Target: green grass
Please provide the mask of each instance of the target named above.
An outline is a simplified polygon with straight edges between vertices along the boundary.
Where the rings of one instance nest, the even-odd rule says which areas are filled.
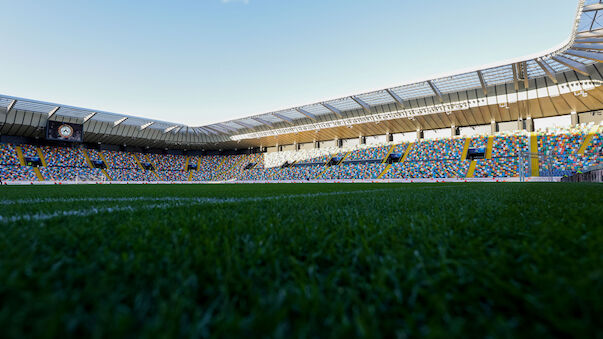
[[[172,336],[193,337],[216,336],[325,337],[373,336],[538,337],[550,336],[603,337],[601,317],[603,313],[603,186],[592,184],[333,184],[33,186],[0,188],[0,326],[3,337],[151,337]],[[148,197],[143,200],[58,200],[60,199]],[[178,201],[153,199],[167,197],[192,198]],[[83,216],[52,213],[75,210]],[[198,196],[217,200],[192,200]]]

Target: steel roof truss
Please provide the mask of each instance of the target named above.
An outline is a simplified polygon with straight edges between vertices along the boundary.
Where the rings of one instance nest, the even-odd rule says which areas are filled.
[[[48,118],[50,118],[61,108],[57,106],[58,107],[54,107],[48,114]]]
[[[6,113],[10,112],[15,105],[17,101],[18,100],[12,100],[7,107],[6,111],[8,112]]]
[[[267,121],[260,118],[254,117],[249,118],[260,123],[269,127],[273,127],[273,124]]]
[[[140,129],[141,131],[149,127],[155,123],[153,122],[150,122],[146,123],[140,126]]]
[[[370,105],[369,105],[365,102],[359,98],[355,96],[353,96],[349,97],[353,100],[365,110],[365,112],[370,113],[370,109],[371,109]]]
[[[389,89],[384,90],[390,95],[401,108],[404,108],[404,106],[402,98],[397,95],[396,93]]]
[[[317,119],[315,115],[301,108],[296,108],[295,110],[301,114],[315,121],[317,121]]]
[[[595,4],[593,4],[584,6],[582,12],[590,12],[594,11],[603,10],[603,4],[599,3]]]
[[[587,70],[585,65],[577,61],[561,56],[553,56],[552,58],[556,61],[566,66],[583,75],[588,76],[589,74]]]
[[[340,110],[331,105],[327,103],[320,104],[330,111],[336,115],[341,118],[343,117]]]
[[[483,90],[484,95],[487,96],[487,84],[482,73],[482,71],[477,71],[477,74],[480,81],[481,86]]]
[[[570,49],[565,52],[565,53],[571,55],[580,57],[586,59],[593,60],[599,62],[603,62],[603,53],[595,52],[581,51]]]
[[[293,125],[293,120],[280,114],[276,113],[272,113],[272,115],[290,124],[291,125]]]
[[[122,118],[118,120],[113,123],[113,127],[115,127],[121,124],[129,118],[125,117],[123,118]]]
[[[93,112],[89,114],[85,117],[84,118],[83,123],[86,123],[87,122],[94,117],[97,113],[98,112]]]
[[[441,92],[434,83],[430,80],[426,82],[428,83],[428,84],[431,88],[436,96],[439,98],[440,102],[443,102],[443,96]]]
[[[534,59],[535,61],[539,66],[556,85],[558,83],[555,70],[544,60],[538,59]]]

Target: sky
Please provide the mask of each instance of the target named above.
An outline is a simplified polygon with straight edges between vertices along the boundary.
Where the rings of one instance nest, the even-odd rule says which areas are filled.
[[[0,63],[0,90],[2,94],[198,126],[403,84],[410,81],[535,53],[557,46],[570,36],[578,0],[430,0],[178,0],[166,1],[144,0],[53,1],[1,0],[2,24]]]

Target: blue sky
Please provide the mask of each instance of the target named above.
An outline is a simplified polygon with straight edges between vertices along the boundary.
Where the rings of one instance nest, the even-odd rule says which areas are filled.
[[[577,4],[574,0],[465,0],[461,1],[327,0],[277,0],[69,1],[0,0],[2,10],[2,51],[0,55],[0,93],[11,95],[194,125],[200,125],[387,87],[442,73],[490,63],[537,52],[556,46],[569,36]]]

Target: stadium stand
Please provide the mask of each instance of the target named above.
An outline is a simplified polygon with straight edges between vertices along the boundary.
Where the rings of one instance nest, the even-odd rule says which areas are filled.
[[[361,145],[346,148],[330,147],[323,149],[248,154],[191,156],[166,154],[147,154],[130,152],[87,150],[71,147],[20,145],[5,143],[0,144],[0,177],[4,181],[26,181],[37,180],[60,181],[97,181],[106,178],[101,169],[92,168],[92,162],[105,162],[107,178],[113,181],[165,181],[169,182],[238,180],[253,181],[384,179],[497,178],[518,177],[522,165],[524,174],[529,175],[529,145],[532,139],[537,141],[537,164],[542,176],[564,176],[579,172],[585,168],[600,165],[603,151],[602,127],[591,123],[577,125],[571,128],[552,128],[540,130],[530,135],[524,131],[503,132],[492,135],[479,135],[468,138],[459,137],[423,140],[413,143]],[[39,168],[22,166],[18,154],[19,147],[25,157],[37,157],[41,155],[44,161]],[[475,149],[488,149],[484,158],[465,159],[468,148]],[[397,161],[390,165],[385,162],[391,154],[396,154]],[[328,163],[333,157],[340,159],[339,163]],[[197,169],[188,171],[188,165],[195,165]],[[150,162],[151,168],[144,168]]]

